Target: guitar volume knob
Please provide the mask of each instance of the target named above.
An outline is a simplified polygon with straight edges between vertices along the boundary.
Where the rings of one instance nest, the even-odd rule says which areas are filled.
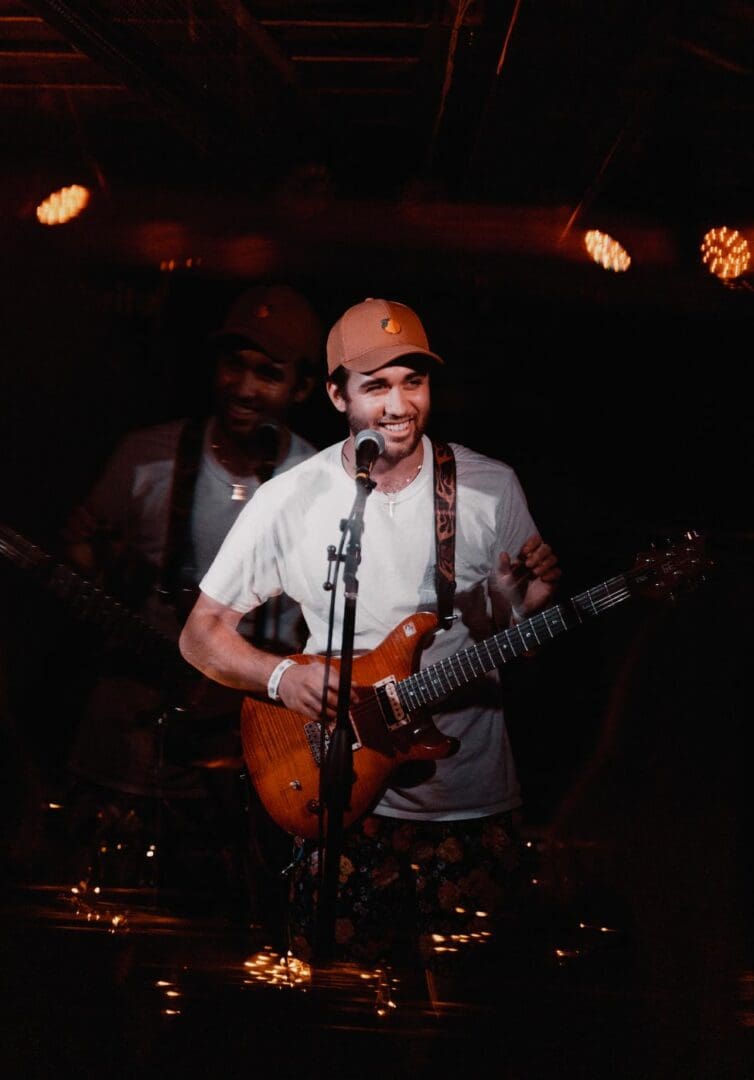
[[[293,790],[299,791],[303,788],[301,783],[298,779],[294,779],[289,782],[288,786]]]

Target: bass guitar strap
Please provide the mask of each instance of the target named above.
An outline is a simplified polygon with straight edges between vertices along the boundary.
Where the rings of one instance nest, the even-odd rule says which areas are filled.
[[[449,628],[454,618],[453,611],[456,586],[455,572],[456,474],[454,453],[447,443],[433,439],[435,490],[434,495],[436,546],[436,584],[440,625],[445,629]]]
[[[182,563],[185,553],[188,549],[190,520],[194,490],[202,452],[205,427],[207,422],[205,417],[191,417],[184,424],[178,439],[170,500],[167,535],[160,576],[160,589],[173,603],[181,620],[187,615],[191,603],[181,602],[185,585],[181,578]]]

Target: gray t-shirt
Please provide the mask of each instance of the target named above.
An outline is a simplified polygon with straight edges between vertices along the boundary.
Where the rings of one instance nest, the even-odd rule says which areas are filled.
[[[163,560],[168,533],[170,502],[178,442],[185,420],[176,420],[128,433],[120,442],[86,500],[86,506],[94,516],[121,537],[129,551],[137,553],[158,573]],[[190,547],[184,558],[184,579],[195,584],[199,582],[214,558],[224,537],[259,484],[257,478],[232,476],[215,458],[210,449],[207,425],[193,496],[189,533]],[[299,607],[283,598],[265,612],[264,635],[293,650],[301,644]],[[155,589],[145,600],[142,613],[147,620],[168,636],[178,639],[179,625],[173,605]],[[296,433],[291,433],[290,447],[284,460],[277,465],[273,475],[277,475],[317,452],[312,445]],[[231,496],[241,480],[248,499],[242,501]],[[252,628],[246,623],[240,630],[251,633]]]
[[[142,679],[129,667],[124,673],[111,672],[99,678],[88,700],[67,762],[72,773],[132,794],[206,797],[206,770],[172,762],[162,749],[159,718],[166,705],[186,705],[182,695],[172,701],[173,687]],[[105,531],[119,537],[147,568],[146,580],[152,583],[142,604],[137,605],[141,616],[175,643],[175,659],[179,659],[177,639],[181,623],[173,603],[155,587],[167,540],[174,467],[183,420],[175,420],[127,434],[120,442],[84,503]],[[186,569],[188,579],[196,582],[209,565],[225,535],[246,503],[232,498],[233,484],[243,480],[249,494],[260,487],[256,479],[232,477],[213,459],[206,436],[195,486]],[[225,718],[237,716],[241,697],[197,676],[190,710],[206,727],[206,738],[196,742],[196,757],[239,753],[237,737]],[[299,652],[302,639],[298,605],[280,596],[272,609],[265,605],[265,636],[278,636],[280,651]],[[293,433],[289,453],[276,469],[277,474],[314,453],[314,447]],[[254,633],[256,616],[240,623],[241,633]],[[181,713],[178,728],[182,727],[189,715]],[[167,671],[161,682],[171,681]]]

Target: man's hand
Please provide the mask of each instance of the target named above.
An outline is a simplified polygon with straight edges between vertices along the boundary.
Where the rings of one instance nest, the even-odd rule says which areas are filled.
[[[323,662],[316,661],[308,664],[294,664],[283,672],[278,690],[279,698],[287,708],[313,719],[320,719],[321,711],[325,667]],[[337,712],[339,673],[335,668],[330,667],[327,687],[326,714],[329,719],[335,719]],[[355,703],[356,699],[355,690],[351,687],[351,702]]]
[[[558,565],[558,561],[550,546],[544,542],[537,533],[525,541],[518,556],[513,558],[506,552],[500,552],[497,570],[492,573],[491,584],[493,596],[503,600],[513,617],[518,619],[525,618],[544,607],[553,595],[562,573]]]

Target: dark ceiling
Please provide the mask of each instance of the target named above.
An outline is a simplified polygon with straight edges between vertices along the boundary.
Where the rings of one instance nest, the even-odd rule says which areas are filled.
[[[429,254],[422,271],[449,252],[509,264],[526,280],[572,280],[578,230],[596,224],[632,243],[639,289],[651,291],[689,258],[696,268],[699,237],[712,224],[747,227],[754,184],[754,4],[732,0],[705,3],[634,0],[510,0],[504,3],[306,0],[274,3],[233,0],[107,0],[94,4],[61,0],[0,1],[0,53],[3,59],[1,126],[8,200],[27,218],[38,191],[82,177],[108,208],[78,242],[132,262],[201,259],[209,272],[254,276],[297,245],[311,252],[352,249]]]
[[[15,504],[45,527],[117,432],[176,411],[205,369],[204,332],[215,327],[227,295],[251,279],[300,282],[328,323],[349,304],[384,289],[418,307],[435,346],[461,362],[462,375],[436,396],[456,438],[515,463],[540,499],[541,516],[558,523],[562,552],[619,521],[670,520],[739,519],[750,454],[750,405],[741,385],[741,358],[750,352],[754,276],[727,286],[704,270],[698,257],[701,231],[715,223],[751,230],[754,187],[754,1],[672,2],[668,0],[505,0],[501,3],[203,0],[0,0],[2,206],[4,363],[0,363],[0,396],[5,402],[6,515]],[[93,187],[92,207],[68,226],[43,229],[34,218],[37,198],[76,179]],[[591,226],[606,228],[625,243],[634,259],[628,273],[612,275],[587,262],[580,233]],[[312,399],[309,434],[317,442],[338,418]]]

